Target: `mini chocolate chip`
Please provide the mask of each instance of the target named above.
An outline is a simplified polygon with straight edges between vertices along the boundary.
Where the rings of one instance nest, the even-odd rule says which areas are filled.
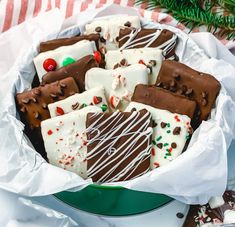
[[[175,79],[174,81],[173,79],[170,83],[171,88],[172,87],[175,87],[176,85]]]
[[[175,80],[179,81],[181,77],[179,76],[181,75],[174,75],[173,78],[174,76]]]
[[[173,135],[179,135],[181,130],[181,127],[175,127],[173,131]]]
[[[95,28],[96,33],[97,32],[101,32],[101,30],[102,30],[100,26],[99,26]]]
[[[179,213],[176,214],[177,218],[178,218],[182,219],[184,216],[184,214],[179,212]]]
[[[35,112],[34,118],[35,117],[37,119],[41,118],[40,117],[40,116],[39,112]]]
[[[30,100],[28,99],[22,99],[22,101],[24,104],[28,104]]]
[[[161,127],[164,128],[166,127],[167,123],[163,122],[161,122]]]
[[[68,86],[66,84],[62,83],[60,83],[60,87],[62,88],[66,88]]]
[[[157,125],[157,124],[153,119],[153,126],[151,127],[155,128]]]
[[[163,145],[162,143],[158,143],[156,146],[161,149],[162,149]]]
[[[124,25],[124,26],[131,27],[131,24],[128,20]]]
[[[191,136],[193,132],[193,131],[192,127],[190,127],[188,128],[188,132]]]
[[[119,42],[119,37],[118,36],[115,38],[116,42]]]
[[[41,90],[39,89],[34,89],[33,93],[36,95],[40,95],[41,94]]]
[[[126,59],[122,59],[120,62],[121,65],[124,66],[127,64],[127,60]]]
[[[176,92],[177,89],[174,87],[170,87],[170,89],[169,90],[173,92]]]
[[[207,92],[203,92],[201,93],[203,98],[206,98],[207,96]]]
[[[46,103],[42,103],[42,107],[43,109],[47,109],[47,104]]]
[[[157,62],[156,60],[150,60],[149,63],[150,65],[155,66],[156,66]]]
[[[175,149],[177,146],[177,145],[174,141],[172,144],[171,142],[171,147]]]
[[[206,99],[202,99],[202,103],[201,101],[202,105],[202,106],[206,106],[207,104],[207,100]]]
[[[37,103],[37,99],[33,97],[30,99],[35,103]]]
[[[186,94],[187,96],[192,94],[193,93],[193,89],[191,88],[190,88],[185,92],[185,96]]]
[[[79,103],[77,101],[76,103],[72,105],[72,109],[75,110],[79,107]]]
[[[102,43],[106,43],[106,41],[104,37],[100,37],[100,42]]]
[[[175,61],[179,61],[179,59],[178,55],[174,54],[174,59]]]
[[[97,96],[96,98],[97,98],[98,103],[97,104],[101,103],[102,101],[102,97]]]
[[[52,94],[49,95],[54,99],[57,98],[57,95],[52,93]]]
[[[119,67],[120,67],[122,66],[118,63],[114,65],[113,69],[115,69]]]
[[[136,108],[132,108],[131,111],[132,112],[137,111]]]
[[[162,87],[163,83],[162,85],[162,82],[160,82],[155,85],[158,87]]]
[[[164,85],[163,83],[163,88],[167,90],[169,89],[169,85],[165,83]]]

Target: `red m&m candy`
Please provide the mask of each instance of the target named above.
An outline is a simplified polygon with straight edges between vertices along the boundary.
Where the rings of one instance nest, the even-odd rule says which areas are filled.
[[[101,55],[99,51],[95,51],[94,53],[94,57],[97,63],[100,64],[101,60],[102,60]]]
[[[44,60],[43,64],[43,68],[48,72],[50,71],[54,71],[56,69],[57,65],[56,61],[54,59],[50,58],[49,58],[45,60]]]

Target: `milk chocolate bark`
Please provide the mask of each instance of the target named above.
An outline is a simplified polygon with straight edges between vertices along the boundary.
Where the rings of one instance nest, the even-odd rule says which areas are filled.
[[[185,221],[183,227],[198,227],[204,224],[209,223],[217,224],[219,223],[223,223],[224,216],[224,212],[227,210],[235,210],[235,192],[233,191],[226,191],[223,196],[223,198],[225,202],[225,204],[220,207],[213,209],[210,208],[209,204],[203,205],[191,205]]]
[[[94,182],[112,182],[129,180],[142,175],[148,171],[150,166],[150,148],[151,150],[152,121],[150,113],[146,110],[139,111],[127,112],[101,113],[89,113],[87,117],[87,123],[86,121],[87,131],[86,129],[88,142],[87,147],[87,176],[92,178]]]
[[[180,94],[185,96],[192,100],[196,101],[199,107],[199,111],[197,115],[195,120],[197,126],[202,122],[200,121],[206,120],[210,114],[211,110],[214,106],[216,98],[219,93],[221,85],[214,77],[208,74],[199,72],[192,69],[184,64],[173,61],[164,60],[157,79],[156,86],[162,87],[162,88],[170,90],[172,92]]]
[[[73,77],[75,80],[79,88],[80,93],[81,92],[85,91],[85,75],[88,70],[95,67],[98,67],[98,65],[93,56],[92,55],[88,55],[73,63],[59,69],[55,71],[51,71],[45,74],[42,78],[42,83],[50,83],[59,80],[69,77]]]
[[[122,49],[142,48],[149,47],[155,47],[163,50],[163,54],[167,59],[169,58],[174,59],[175,57],[175,50],[177,43],[177,36],[172,32],[168,30],[164,29],[163,30],[157,29],[144,29],[146,28],[138,29],[134,29],[126,28],[120,30],[119,35],[118,42],[119,40],[119,48]]]
[[[79,91],[75,82],[73,78],[70,77],[63,80],[33,88],[32,90],[16,94],[16,100],[22,122],[26,125],[25,130],[26,133],[37,150],[40,153],[45,157],[45,155],[43,147],[43,143],[41,137],[40,126],[40,122],[51,117],[47,105],[56,101],[61,100],[78,92]]]
[[[135,89],[134,93],[132,97],[132,101],[133,101],[145,104],[157,108],[167,110],[173,113],[177,113],[179,114],[186,115],[192,119],[194,115],[196,108],[196,102],[188,99],[186,97],[176,94],[155,86],[151,86],[140,84],[135,87]]]
[[[84,40],[94,41],[96,44],[97,50],[98,48],[98,41],[100,37],[100,35],[98,34],[88,34],[90,35],[85,35],[77,36],[69,38],[64,38],[51,40],[44,42],[40,43],[39,52],[39,53],[48,51],[53,50],[57,48],[62,46],[66,46],[74,44],[79,41]]]

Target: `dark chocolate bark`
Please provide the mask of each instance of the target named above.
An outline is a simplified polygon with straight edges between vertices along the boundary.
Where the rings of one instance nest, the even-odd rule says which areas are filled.
[[[152,133],[152,121],[150,113],[146,110],[140,110],[142,111],[105,113],[88,113],[86,125],[87,127],[87,137],[88,141],[87,148],[87,176],[92,178],[94,182],[111,182],[129,180],[144,174],[149,170],[150,162],[151,137]]]
[[[119,48],[127,49],[132,48],[156,47],[158,47],[163,50],[163,54],[167,59],[169,58],[174,59],[175,57],[175,50],[177,43],[177,36],[172,32],[168,30],[164,29],[163,30],[157,29],[150,29],[144,28],[136,30],[136,29],[125,28],[120,30],[119,35],[118,42],[119,40]]]
[[[157,79],[156,86],[162,87],[171,91],[185,96],[192,100],[196,101],[199,107],[199,113],[197,114],[196,125],[198,126],[203,120],[207,120],[210,114],[211,110],[214,106],[216,98],[219,93],[221,85],[214,77],[208,74],[199,72],[190,68],[184,64],[173,61],[165,60],[163,62]]]
[[[92,55],[88,55],[73,63],[59,69],[55,71],[51,71],[45,74],[42,78],[42,83],[49,83],[66,78],[67,77],[73,77],[75,80],[79,88],[80,93],[81,92],[85,91],[85,75],[88,70],[95,67],[98,67],[98,65],[93,56]]]
[[[16,101],[17,105],[22,121],[25,125],[25,131],[26,133],[37,150],[40,153],[45,157],[44,149],[41,135],[41,131],[40,127],[41,121],[48,119],[50,116],[48,108],[48,104],[64,99],[78,92],[78,88],[73,78],[69,77],[69,78],[49,84],[43,85],[32,89],[32,90],[16,94]]]
[[[176,94],[155,86],[139,84],[135,88],[135,90],[131,100],[137,102],[152,106],[153,107],[170,111],[170,112],[175,113],[186,115],[192,119],[194,115],[196,108],[196,102],[190,100],[183,96]]]
[[[100,37],[99,34],[91,34],[87,35],[77,36],[69,38],[64,38],[51,40],[44,42],[40,43],[39,52],[39,53],[48,51],[53,50],[62,46],[65,46],[72,45],[79,41],[84,40],[94,41],[96,44],[97,49],[99,48],[98,46],[98,42]]]

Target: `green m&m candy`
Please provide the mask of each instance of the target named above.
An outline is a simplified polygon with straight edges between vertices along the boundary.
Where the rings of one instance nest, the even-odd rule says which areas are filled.
[[[66,66],[75,62],[75,60],[73,58],[69,57],[68,57],[64,59],[62,63],[63,66]]]
[[[107,109],[107,105],[105,104],[104,103],[101,107],[101,108],[104,113]]]

